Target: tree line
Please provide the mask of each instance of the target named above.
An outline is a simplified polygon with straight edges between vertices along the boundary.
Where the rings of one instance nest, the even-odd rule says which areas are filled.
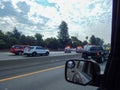
[[[89,40],[88,41],[88,37],[85,37],[87,38],[83,41],[79,40],[78,37],[74,36],[71,36],[70,38],[68,31],[68,26],[66,22],[64,21],[63,20],[59,26],[59,31],[57,37],[54,37],[43,39],[43,35],[39,33],[35,33],[35,34],[36,35],[32,36],[27,35],[27,36],[20,32],[19,31],[16,27],[12,30],[14,31],[9,32],[11,31],[5,33],[0,30],[0,49],[8,49],[13,45],[18,45],[16,44],[23,45],[37,45],[41,46],[54,50],[59,50],[64,49],[65,46],[69,45],[74,48],[78,46],[83,46],[89,43],[96,45],[103,45],[104,41],[104,40],[94,36],[94,35],[91,36]]]

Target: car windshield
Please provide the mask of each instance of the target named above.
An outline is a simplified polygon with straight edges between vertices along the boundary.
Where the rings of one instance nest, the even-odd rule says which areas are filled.
[[[31,49],[34,49],[34,47],[32,46],[28,47]]]
[[[0,0],[0,90],[94,90],[97,88],[89,86],[85,87],[73,85],[65,81],[64,76],[64,70],[65,62],[69,59],[77,59],[84,60],[88,59],[93,60],[98,63],[101,67],[101,72],[104,72],[104,68],[106,64],[110,51],[111,45],[111,41],[112,7],[112,0]],[[84,53],[90,50],[89,46],[97,46],[90,49],[93,50],[104,50],[100,47],[104,47],[105,52],[92,54],[94,55],[99,55],[99,60],[93,59],[90,53],[87,57]],[[26,46],[28,48],[24,48],[18,45]],[[103,63],[99,63],[101,59],[103,59]],[[107,56],[101,57],[103,53]],[[82,57],[83,54],[85,57]],[[92,56],[95,57],[97,56]]]
[[[18,49],[22,47],[20,46],[12,46],[12,48],[17,48]]]

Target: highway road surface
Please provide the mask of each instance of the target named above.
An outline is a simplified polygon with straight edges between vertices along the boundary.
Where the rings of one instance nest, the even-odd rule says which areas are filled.
[[[69,56],[73,55],[72,58],[76,58],[82,59],[79,54],[77,56],[76,53],[66,54],[68,55],[67,58],[62,57],[61,55],[65,55],[65,53],[61,52],[55,53],[57,52],[52,52],[50,56],[47,56],[47,58],[43,56],[43,59],[42,57],[39,63],[41,64],[36,64],[36,61],[35,64],[36,65],[32,65],[27,67],[25,67],[2,69],[1,67],[0,72],[0,90],[96,90],[97,87],[89,86],[85,86],[77,85],[67,82],[64,77],[64,69],[65,63],[69,57]],[[23,57],[23,59],[28,58],[34,59],[32,60],[35,61],[35,59],[35,58],[21,56],[16,56],[14,57],[17,57],[17,60],[21,59],[21,57]],[[13,59],[13,57],[15,56],[9,56],[10,53],[3,53],[2,52],[3,56],[9,55],[8,56],[10,61],[10,57]],[[100,65],[103,73],[104,71],[105,63],[104,63]],[[60,58],[56,57],[54,58],[49,60],[48,57],[52,56],[56,55],[54,56],[58,55],[59,57]],[[45,58],[48,59],[48,60],[45,60]],[[30,61],[29,59],[28,62]],[[39,58],[38,56],[37,58]],[[75,54],[75,57],[74,56]]]
[[[27,59],[32,57],[27,57],[23,55],[22,56],[18,55],[14,55],[13,53],[7,52],[0,52],[0,61],[5,60],[9,60],[22,59]],[[54,52],[56,51],[51,51],[49,56],[55,56],[66,55],[70,55],[77,54],[75,52],[69,53],[64,53],[64,51],[62,51],[56,52],[58,51]]]
[[[53,62],[55,63],[50,64],[32,67],[19,69],[18,70],[14,70],[3,72],[4,73],[12,72],[10,77],[0,79],[0,90],[96,90],[96,87],[86,86],[82,86],[76,85],[69,83],[66,81],[65,82],[64,75],[64,63],[66,62],[61,62],[57,63]],[[18,73],[18,75],[14,75],[17,73]]]
[[[96,90],[97,87],[88,86],[84,86],[76,85],[69,83],[66,81],[65,82],[64,75],[64,69],[65,61],[60,61],[62,62],[54,62],[49,64],[45,64],[40,66],[34,66],[26,68],[22,68],[5,71],[1,71],[4,75],[0,77],[0,90]]]

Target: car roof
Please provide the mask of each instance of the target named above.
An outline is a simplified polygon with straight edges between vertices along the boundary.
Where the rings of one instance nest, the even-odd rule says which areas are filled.
[[[31,46],[29,45],[12,45],[15,46]]]

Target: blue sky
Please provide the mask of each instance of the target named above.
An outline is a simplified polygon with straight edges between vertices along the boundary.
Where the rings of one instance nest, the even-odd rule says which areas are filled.
[[[110,42],[111,34],[111,29],[112,9],[112,0],[0,0],[0,30],[1,30],[5,31],[3,32],[12,31],[14,27],[17,27],[18,30],[26,35],[33,35],[36,33],[40,33],[44,35],[44,38],[52,37],[56,37],[58,34],[59,29],[58,28],[61,22],[61,21],[65,20],[68,25],[69,30],[69,35],[72,36],[77,36],[78,38],[79,39],[83,41],[83,39],[84,41],[86,36],[91,37],[89,36],[94,35],[103,39],[106,43]]]

